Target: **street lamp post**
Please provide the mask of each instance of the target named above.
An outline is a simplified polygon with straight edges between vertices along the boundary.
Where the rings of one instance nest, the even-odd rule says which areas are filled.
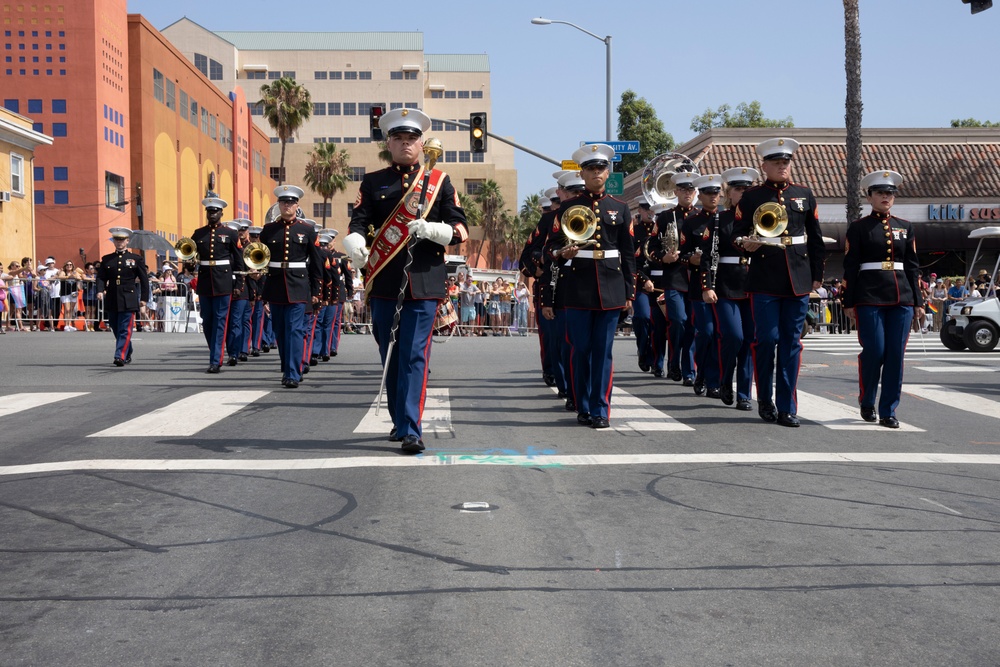
[[[609,35],[603,38],[598,35],[570,22],[559,20],[555,20],[538,17],[531,19],[531,23],[537,25],[564,24],[572,27],[603,42],[606,46],[606,101],[607,105],[606,118],[606,141],[613,141],[612,135],[612,37]]]

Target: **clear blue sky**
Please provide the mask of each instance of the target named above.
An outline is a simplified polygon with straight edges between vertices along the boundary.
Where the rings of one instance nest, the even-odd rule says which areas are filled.
[[[843,4],[836,0],[792,0],[784,3],[741,0],[669,0],[621,2],[582,0],[573,3],[525,0],[352,3],[341,0],[288,0],[278,3],[255,0],[128,0],[128,11],[142,14],[159,29],[185,16],[212,30],[362,31],[421,31],[426,53],[488,53],[493,96],[489,129],[557,159],[568,158],[580,141],[604,139],[606,54],[604,43],[566,25],[534,26],[529,19],[538,16],[572,22],[596,34],[612,36],[614,107],[627,88],[648,100],[678,144],[691,138],[690,120],[709,108],[759,99],[766,117],[792,117],[796,127],[843,127],[845,89]],[[1000,5],[974,16],[960,0],[860,0],[864,127],[947,127],[953,118],[1000,120],[999,56],[994,48],[1000,28]],[[551,186],[553,165],[518,151],[519,197]]]

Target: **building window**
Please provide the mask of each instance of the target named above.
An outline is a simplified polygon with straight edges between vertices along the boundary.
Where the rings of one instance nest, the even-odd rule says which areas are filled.
[[[440,90],[431,90],[431,98],[434,99],[443,99],[444,95],[444,91]]]
[[[473,163],[485,163],[485,155],[482,153],[473,153],[472,158]]]
[[[372,72],[370,71],[363,71],[359,72],[359,79],[362,80],[371,80],[372,78]]]
[[[42,99],[28,99],[28,114],[37,114],[42,113]]]
[[[403,80],[403,74],[405,74],[401,71],[393,71],[391,72],[390,73],[390,80]]]
[[[212,140],[216,140],[217,138],[216,117],[213,115],[209,115],[209,135]]]
[[[267,78],[267,72],[263,71],[245,71],[245,79],[258,80],[262,80]]]
[[[10,154],[11,188],[12,192],[23,195],[24,193],[24,185],[23,180],[24,160],[23,156],[13,153]]]
[[[401,108],[403,108],[403,104],[400,102],[391,102],[390,105],[389,110],[393,110]]]
[[[313,213],[312,217],[315,219],[320,219],[324,217],[328,218],[332,217],[332,202],[326,202],[325,204],[321,203],[313,203]]]
[[[68,167],[61,167],[57,166],[53,168],[53,180],[58,181],[68,181]]]
[[[484,179],[465,179],[465,191],[467,195],[477,195],[481,193],[485,183]]]
[[[280,139],[277,137],[270,137],[270,143],[272,144],[276,144],[280,143]]]
[[[250,103],[249,107],[251,115],[258,116],[264,116],[264,103]]]
[[[470,91],[457,91],[457,95],[458,99],[469,99],[470,97]]]
[[[35,182],[42,182],[45,180],[44,175],[44,167],[35,166],[33,169],[33,177]]]
[[[358,72],[352,71],[344,71],[344,80],[358,80]]]
[[[277,71],[269,71],[268,73],[267,71],[267,76],[268,80],[276,80],[281,78],[281,72]]]
[[[201,54],[195,53],[194,56],[194,63],[196,67],[203,75],[208,76],[209,72],[208,67],[208,60],[207,56]]]
[[[349,203],[351,204],[347,204],[347,213],[348,219],[352,218],[353,217],[354,207],[353,203]]]
[[[337,116],[341,115],[341,103],[332,102],[327,104],[327,109],[328,115],[333,116]]]
[[[444,123],[439,120],[432,120],[431,127],[432,132],[440,132],[444,131]]]
[[[180,103],[179,107],[181,116],[183,120],[189,120],[189,100],[188,96],[186,92],[180,89]]]
[[[342,143],[346,144],[350,144],[357,143],[357,138],[355,137],[344,137]]]
[[[418,104],[415,102],[406,102],[405,104],[404,102],[404,107],[408,109],[418,109]]]
[[[476,91],[471,91],[471,98],[474,99],[483,99],[484,95],[482,90],[474,90]]]
[[[446,151],[444,155],[444,162],[452,163],[457,162],[457,151]]]
[[[343,105],[343,115],[350,116],[357,115],[356,110],[356,103],[349,103],[345,102]]]
[[[69,205],[69,198],[67,190],[55,190],[53,193],[53,200],[54,204],[65,205]]]
[[[358,182],[362,181],[366,173],[366,167],[351,167],[351,181]]]
[[[45,192],[41,190],[34,190],[34,203],[37,205],[45,205]]]
[[[67,111],[66,99],[54,99],[51,101],[52,109],[52,113],[57,114],[65,114]]]
[[[472,155],[470,151],[459,151],[459,163],[471,163],[471,155]]]
[[[165,99],[166,107],[172,110],[176,110],[176,106],[175,85],[173,81],[165,80],[165,87],[166,92]]]
[[[445,99],[456,99],[457,97],[457,91],[451,90],[447,91],[445,91]]]
[[[316,102],[318,103],[313,103],[312,115],[317,116],[322,116],[326,115],[326,103]]]
[[[164,102],[164,77],[162,73],[155,69],[153,70],[154,92],[154,98],[161,103]]]
[[[220,62],[211,59],[209,65],[209,71],[208,75],[210,80],[223,80],[223,68]]]
[[[342,80],[343,77],[342,72],[338,71],[330,71],[329,74],[329,79],[332,80]]]
[[[35,122],[32,124],[32,128],[35,132],[44,133],[44,124],[41,122]]]
[[[313,143],[316,144],[321,144],[326,143],[326,137],[314,137],[313,139]]]
[[[52,137],[67,137],[67,123],[52,123]]]
[[[271,167],[269,171],[270,177],[275,180],[279,182],[284,182],[284,168],[275,167]]]
[[[337,144],[342,143],[342,138],[340,137],[335,137],[331,136],[326,138],[326,142],[328,143]]]
[[[192,98],[190,104],[190,120],[191,124],[197,128],[198,124],[199,114],[199,106],[197,102]]]
[[[15,99],[4,99],[4,108],[15,113],[19,113],[19,100]]]
[[[327,80],[328,76],[326,71],[315,71],[314,74],[314,79],[317,80]]]
[[[106,207],[115,209],[121,211],[125,211],[125,203],[126,197],[124,183],[124,177],[105,171]]]
[[[417,80],[417,78],[418,72],[414,70],[412,71],[408,71],[404,72],[404,78],[407,80]]]
[[[461,127],[454,123],[446,123],[445,126],[445,131],[459,131]]]

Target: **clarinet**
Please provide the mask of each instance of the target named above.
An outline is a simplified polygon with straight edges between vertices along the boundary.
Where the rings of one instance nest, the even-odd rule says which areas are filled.
[[[713,287],[716,281],[719,262],[718,239],[719,236],[718,229],[719,214],[717,210],[714,216],[714,221],[712,233],[712,238],[710,268]]]

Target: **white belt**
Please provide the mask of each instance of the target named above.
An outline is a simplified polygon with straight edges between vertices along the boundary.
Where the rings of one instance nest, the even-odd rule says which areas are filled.
[[[619,252],[617,249],[607,250],[608,251],[600,250],[580,250],[576,256],[582,258],[603,259],[619,257]]]
[[[661,276],[665,273],[664,272],[663,270],[651,270],[649,273],[650,276]]]
[[[719,263],[724,264],[734,264],[749,263],[750,258],[746,258],[738,256],[719,256]]]
[[[882,262],[867,262],[860,265],[860,271],[874,270],[897,271],[901,271],[905,268],[902,262],[897,262],[886,261]]]
[[[221,266],[230,264],[230,260],[226,259],[227,260],[219,260],[201,261],[198,263],[202,266]]]
[[[799,236],[786,236],[767,238],[747,239],[750,241],[757,242],[766,245],[784,246],[797,245],[806,243],[806,238],[803,234]]]
[[[269,268],[278,268],[282,269],[297,268],[307,268],[307,262],[269,262],[268,265]]]

